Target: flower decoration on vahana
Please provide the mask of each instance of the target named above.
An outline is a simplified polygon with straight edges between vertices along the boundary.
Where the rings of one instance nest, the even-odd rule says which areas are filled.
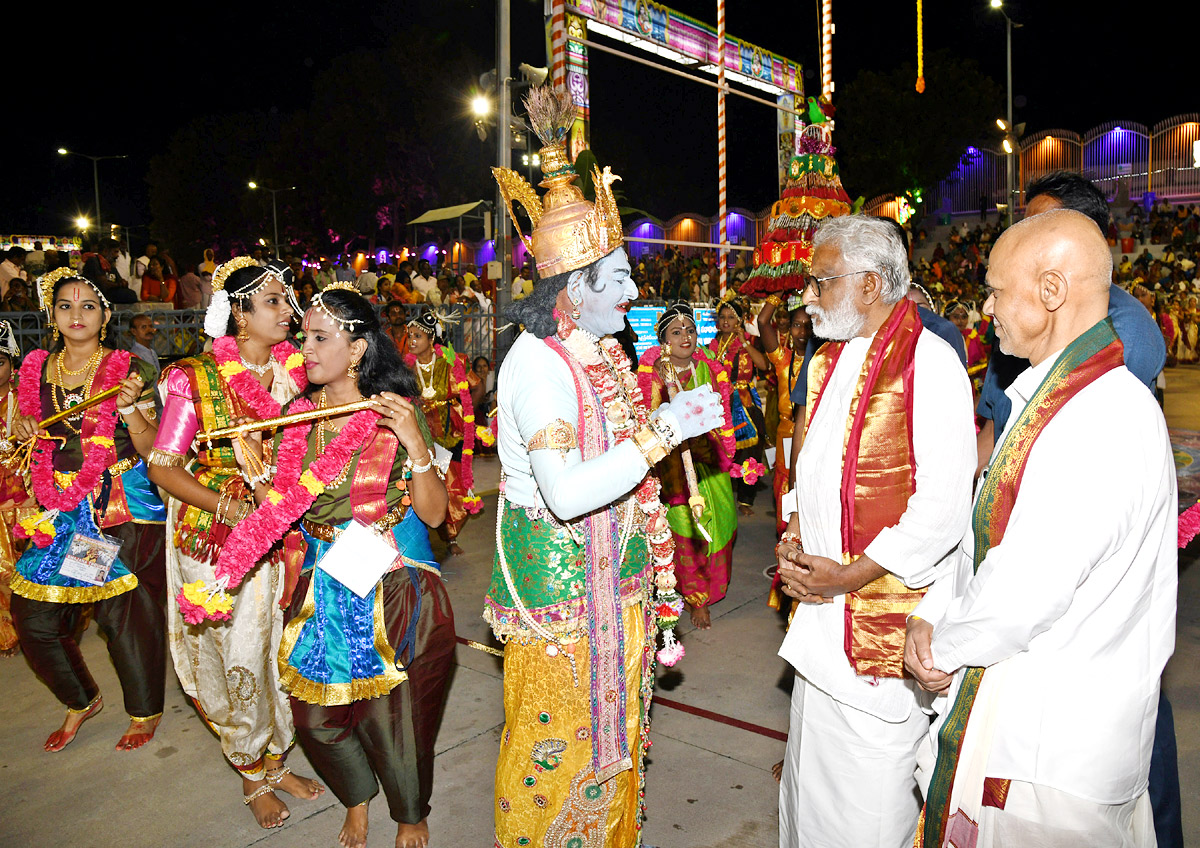
[[[240,523],[223,548],[214,567],[214,584],[196,581],[183,587],[175,598],[185,617],[220,618],[220,611],[228,600],[227,591],[238,587],[249,572],[268,555],[275,541],[282,538],[296,520],[306,512],[319,495],[341,472],[377,430],[378,412],[370,408],[354,414],[320,456],[306,470],[301,467],[307,451],[311,421],[286,427],[276,457],[277,471],[265,501],[248,517]],[[315,407],[310,399],[302,397],[293,402],[290,411],[294,413],[308,412]],[[212,597],[207,604],[197,602],[196,598],[207,598],[210,592]]]
[[[14,535],[20,539],[30,539],[37,548],[46,548],[52,543],[57,534],[54,522],[60,511],[53,509],[27,517],[18,522],[14,529]]]

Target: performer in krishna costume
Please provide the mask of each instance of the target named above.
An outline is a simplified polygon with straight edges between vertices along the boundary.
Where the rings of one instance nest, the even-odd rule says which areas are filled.
[[[684,390],[707,384],[721,395],[726,422],[721,429],[679,445],[657,468],[675,547],[675,567],[678,590],[691,610],[692,623],[702,630],[710,627],[710,606],[724,598],[728,586],[737,527],[737,514],[729,471],[735,451],[730,406],[731,387],[728,372],[698,345],[695,319],[689,304],[681,303],[667,307],[656,322],[656,333],[662,346],[649,348],[639,362],[638,377],[642,395],[652,411]]]
[[[482,399],[484,387],[478,375],[472,370],[466,357],[440,341],[450,318],[436,310],[428,310],[409,322],[407,330],[408,350],[404,360],[415,373],[420,389],[420,402],[436,443],[449,452],[451,456],[446,478],[449,501],[447,519],[438,529],[439,534],[448,544],[450,555],[457,556],[463,552],[455,540],[469,513],[479,513],[483,502],[473,492],[473,456],[477,430],[474,416],[475,400]]]
[[[245,255],[219,266],[212,282],[214,297],[206,312],[205,330],[213,339],[213,350],[168,367],[161,380],[162,420],[149,462],[152,480],[170,495],[168,513],[172,537],[166,552],[168,593],[173,597],[192,581],[213,579],[213,566],[233,527],[250,513],[252,481],[240,474],[231,440],[194,444],[197,433],[221,428],[243,418],[264,419],[279,415],[281,406],[307,386],[301,353],[288,341],[289,323],[296,311],[290,285],[291,270],[284,265],[260,267]],[[283,760],[295,734],[286,695],[280,690],[276,656],[284,627],[281,603],[287,580],[279,553],[267,557],[232,597],[226,620],[214,625],[172,614],[168,618],[169,645],[180,684],[219,739],[226,759],[241,775],[244,799],[262,828],[277,827],[290,815],[286,804],[273,793],[276,789],[310,800],[322,791],[316,782],[293,775]]]
[[[700,436],[722,423],[720,397],[707,386],[682,392],[651,417],[626,355],[611,334],[622,330],[628,305],[636,298],[609,169],[595,170],[596,203],[584,201],[563,144],[575,110],[568,94],[545,87],[526,98],[535,131],[545,146],[540,152],[545,200],[513,170],[494,169],[503,197],[520,201],[534,222],[532,236],[523,236],[542,278],[508,315],[525,326],[505,359],[498,378],[498,450],[503,470],[497,520],[497,552],[484,614],[497,637],[506,643],[504,666],[505,723],[495,781],[495,844],[504,848],[576,845],[633,846],[639,844],[643,812],[640,797],[657,632],[666,629],[660,659],[671,664],[683,653],[670,631],[683,607],[674,585],[672,533],[651,468],[685,439]]]
[[[444,520],[447,497],[441,469],[434,465],[433,440],[418,403],[419,385],[382,328],[371,304],[348,283],[335,283],[315,296],[304,320],[304,354],[309,390],[284,408],[284,420],[327,408],[330,414],[317,420],[289,420],[275,439],[276,469],[269,468],[257,437],[239,440],[239,463],[252,480],[265,470],[272,482],[254,487],[258,508],[234,530],[216,562],[215,579],[214,601],[201,606],[206,617],[219,610],[224,588],[236,588],[276,543],[283,539],[286,559],[300,564],[300,579],[287,601],[287,624],[278,653],[280,684],[288,693],[299,739],[305,753],[347,811],[338,843],[351,848],[367,844],[368,802],[382,789],[397,830],[397,848],[424,848],[429,842],[428,818],[433,784],[434,745],[453,662],[455,639],[452,609],[431,550],[428,529]]]
[[[111,305],[95,284],[64,268],[43,276],[38,283],[39,298],[52,330],[52,353],[38,350],[27,356],[21,368],[12,436],[21,444],[34,439],[30,468],[33,492],[42,511],[16,525],[16,536],[31,539],[12,576],[12,614],[22,650],[34,671],[68,709],[66,720],[45,742],[46,751],[58,752],[73,740],[82,722],[99,712],[104,703],[74,638],[82,608],[90,603],[120,681],[131,724],[116,746],[119,751],[139,748],[153,737],[163,710],[165,662],[163,544],[165,509],[147,476],[142,457],[150,453],[156,432],[151,366],[128,353],[104,347]],[[120,393],[41,430],[37,423],[112,388]]]

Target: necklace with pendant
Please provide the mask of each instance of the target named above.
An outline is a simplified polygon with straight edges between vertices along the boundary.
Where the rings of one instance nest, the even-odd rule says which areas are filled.
[[[260,365],[248,362],[243,358],[239,356],[241,363],[250,371],[259,376],[265,375],[271,368],[271,362],[269,358],[267,363]]]
[[[436,357],[426,365],[417,360],[417,375],[421,387],[422,398],[431,399],[435,398],[437,393],[433,383],[433,372],[436,362]]]

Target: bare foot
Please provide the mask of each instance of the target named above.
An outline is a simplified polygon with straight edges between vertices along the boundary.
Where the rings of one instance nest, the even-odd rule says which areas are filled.
[[[255,781],[242,777],[244,799],[253,799],[246,802],[260,827],[265,829],[269,829],[281,827],[286,819],[290,817],[290,812],[285,804],[274,793],[265,779]]]
[[[448,555],[455,557],[464,555],[463,549],[458,545],[456,541],[450,541],[448,545]]]
[[[20,652],[19,644],[14,644],[12,647],[4,650],[0,650],[0,658],[7,658],[16,656]]]
[[[755,514],[754,510],[749,504],[739,503],[737,507],[738,513],[743,516],[752,516]]]
[[[399,823],[395,844],[396,848],[427,848],[429,840],[429,831],[427,819],[415,824]]]
[[[771,770],[774,778],[777,783],[781,782],[781,778],[784,761],[782,760],[773,765]]]
[[[142,747],[152,739],[161,720],[161,715],[145,719],[131,718],[129,727],[125,733],[119,740],[116,746],[117,751],[130,751]]]
[[[347,808],[345,820],[338,837],[339,844],[345,848],[364,848],[366,844],[368,825],[368,802]]]
[[[45,752],[58,752],[64,749],[75,737],[83,722],[100,712],[103,706],[102,698],[98,697],[86,710],[79,712],[69,711],[60,728],[52,733],[47,739],[44,745]]]
[[[711,629],[711,620],[709,608],[706,604],[701,606],[694,606],[690,607],[690,611],[691,621],[694,627],[701,630],[706,630]]]
[[[305,800],[315,800],[325,791],[325,787],[317,781],[313,779],[296,775],[284,766],[266,771],[267,782],[276,790],[281,790],[294,797]]]

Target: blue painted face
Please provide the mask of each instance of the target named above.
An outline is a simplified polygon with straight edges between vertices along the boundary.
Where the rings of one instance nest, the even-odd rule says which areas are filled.
[[[575,272],[568,283],[568,294],[574,302],[578,302],[580,314],[577,324],[583,329],[598,336],[610,335],[623,329],[628,308],[638,296],[637,288],[631,276],[630,263],[623,248],[618,248],[597,262],[596,290],[587,283],[582,272]]]

